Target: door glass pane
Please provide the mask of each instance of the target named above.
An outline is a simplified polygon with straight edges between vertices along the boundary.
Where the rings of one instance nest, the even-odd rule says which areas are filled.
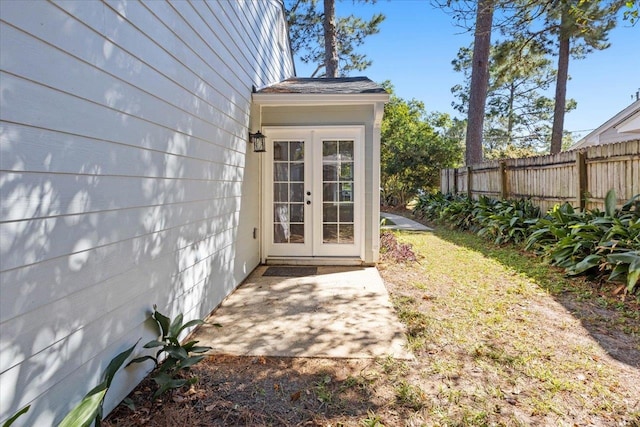
[[[322,162],[323,187],[322,223],[323,243],[332,244],[354,244],[354,140],[349,140],[332,141],[323,141],[323,157]]]
[[[287,202],[288,200],[288,184],[286,183],[275,183],[274,186],[274,202]]]
[[[291,227],[291,231],[290,242],[288,243],[304,243],[304,224],[291,224],[290,229]]]
[[[351,162],[343,162],[341,163],[340,172],[340,180],[343,181],[353,181],[353,163]]]
[[[290,217],[292,222],[304,222],[304,205],[302,204],[291,204],[290,207]]]
[[[288,228],[288,224],[274,224],[274,243],[287,243],[289,234]]]
[[[339,141],[339,154],[340,160],[346,161],[347,160],[353,160],[353,141]]]
[[[304,182],[304,163],[292,163],[291,166],[291,181],[302,182]]]
[[[287,163],[275,163],[274,166],[274,181],[285,181],[285,182],[289,180],[289,164]]]
[[[354,226],[350,224],[346,225],[344,224],[340,224],[339,235],[339,242],[342,243],[348,243],[353,244],[354,242]]]
[[[326,160],[336,160],[337,156],[338,145],[337,141],[323,141],[323,159]]]
[[[351,182],[346,182],[348,183],[341,183],[340,186],[340,201],[353,201],[353,186]]]
[[[274,143],[273,158],[274,161],[287,161],[288,159],[288,142],[280,141],[275,141]]]
[[[305,242],[304,223],[304,141],[274,141],[273,160],[273,177],[274,181],[273,188],[273,243],[303,244]]]
[[[304,142],[290,142],[290,156],[289,160],[294,161],[303,161],[304,159]]]
[[[325,202],[334,201],[338,201],[339,199],[339,187],[337,183],[323,183],[323,201]]]
[[[274,209],[274,222],[279,223],[287,223],[289,222],[289,218],[288,205],[286,204],[275,204]]]
[[[334,163],[323,164],[323,179],[325,182],[328,181],[338,181],[338,165]]]
[[[291,190],[290,195],[290,201],[292,202],[296,202],[300,203],[303,202],[304,194],[304,184],[302,183],[291,183],[290,186]]]
[[[323,243],[339,243],[337,230],[338,232],[338,225],[336,224],[323,224]]]
[[[341,223],[353,223],[354,221],[354,212],[353,203],[341,203],[339,209],[339,218]]]
[[[334,203],[323,203],[323,222],[337,222],[338,218],[338,205]]]

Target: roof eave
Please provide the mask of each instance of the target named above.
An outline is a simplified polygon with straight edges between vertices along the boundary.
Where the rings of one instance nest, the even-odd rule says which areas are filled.
[[[386,93],[347,94],[312,94],[290,93],[252,93],[252,100],[256,105],[271,106],[310,106],[333,105],[360,105],[375,104],[381,102],[388,103],[390,96]]]

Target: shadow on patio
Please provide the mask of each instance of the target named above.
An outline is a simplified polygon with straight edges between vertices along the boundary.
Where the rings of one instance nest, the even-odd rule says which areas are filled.
[[[389,356],[404,359],[413,358],[407,350],[404,330],[393,309],[387,292],[377,270],[373,267],[318,267],[317,274],[299,277],[264,276],[267,266],[259,266],[249,277],[206,321],[193,336],[203,345],[212,346],[211,354],[224,354],[244,356],[317,357],[340,358],[371,358]],[[222,324],[222,328],[215,327],[214,323]]]

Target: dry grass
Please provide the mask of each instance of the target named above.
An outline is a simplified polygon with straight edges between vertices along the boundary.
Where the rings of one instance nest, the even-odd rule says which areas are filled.
[[[424,388],[440,381],[441,385],[436,394],[429,394],[422,418],[426,425],[632,425],[640,421],[640,373],[638,369],[640,358],[640,338],[636,305],[629,303],[618,309],[603,310],[596,298],[590,300],[581,292],[582,284],[565,279],[556,272],[521,254],[514,254],[514,248],[490,248],[474,236],[442,230],[437,234],[406,234],[400,239],[412,243],[415,251],[424,257],[409,271],[390,265],[383,273],[400,317],[408,326],[410,346],[422,362],[415,384]],[[552,296],[550,289],[558,295],[582,296],[583,302],[573,301],[565,307],[563,299]],[[554,280],[553,286],[539,283],[542,270]],[[611,340],[604,340],[589,331],[598,331]],[[612,329],[611,317],[617,319],[618,329]],[[598,316],[588,317],[596,307],[600,312]],[[476,245],[484,247],[483,252],[472,248]]]
[[[491,246],[471,235],[439,229],[436,233],[398,233],[399,242],[412,244],[419,262],[410,263],[385,262],[379,266],[401,320],[406,325],[410,346],[417,359],[409,362],[385,358],[377,360],[355,360],[211,357],[194,369],[200,380],[192,389],[166,395],[161,400],[151,401],[154,384],[147,380],[130,395],[137,404],[135,412],[122,406],[111,414],[106,425],[190,426],[253,425],[368,426],[521,426],[536,425],[547,426],[640,426],[640,322],[637,303],[620,301],[603,290],[594,290],[592,284],[566,279],[557,272],[512,249]]]

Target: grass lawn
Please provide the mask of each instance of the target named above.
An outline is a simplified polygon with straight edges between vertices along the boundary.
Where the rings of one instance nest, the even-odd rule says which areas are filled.
[[[137,405],[134,411],[122,406],[111,414],[106,425],[141,425],[156,426],[187,425],[422,426],[532,426],[640,426],[640,312],[637,300],[625,300],[580,279],[567,279],[557,270],[511,247],[497,247],[473,235],[438,228],[434,233],[396,232],[399,242],[412,244],[418,262],[383,261],[379,267],[399,317],[406,326],[409,344],[416,360],[402,361],[386,358],[375,360],[212,357],[193,368],[200,379],[196,385],[152,401],[154,384],[147,379],[130,395]]]
[[[499,248],[471,234],[439,229],[433,234],[400,234],[400,241],[411,243],[422,257],[419,264],[410,266],[391,265],[382,272],[400,317],[407,324],[411,348],[421,361],[419,375],[414,377],[415,385],[423,390],[424,400],[423,420],[428,425],[635,425],[640,423],[640,318],[636,302],[624,303],[594,290],[593,285],[578,279],[566,279],[558,271],[511,247]]]

